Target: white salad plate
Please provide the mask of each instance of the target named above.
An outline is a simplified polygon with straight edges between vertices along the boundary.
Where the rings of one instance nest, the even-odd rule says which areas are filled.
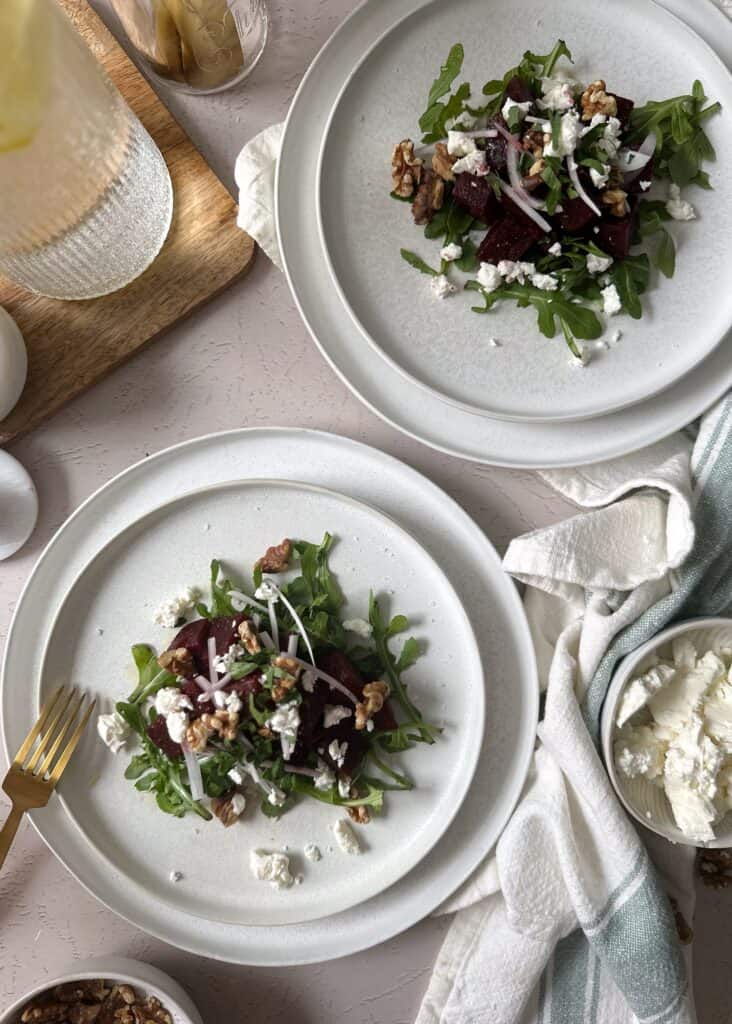
[[[209,562],[214,558],[251,594],[251,566],[268,547],[286,537],[319,542],[327,531],[336,539],[329,563],[345,595],[344,618],[367,618],[370,590],[379,598],[384,615],[406,614],[413,634],[424,653],[403,678],[426,720],[445,728],[439,741],[390,758],[395,768],[408,774],[416,786],[410,793],[387,792],[384,811],[365,828],[356,829],[365,854],[351,857],[339,850],[331,827],[346,811],[303,797],[278,820],[263,815],[256,787],[247,789],[248,806],[237,825],[224,829],[218,821],[204,822],[192,812],[181,819],[160,812],[152,795],[141,795],[124,776],[124,768],[139,747],[134,743],[114,757],[92,730],[87,733],[58,790],[79,830],[107,861],[149,893],[177,908],[212,921],[269,926],[303,922],[331,915],[379,894],[414,867],[433,847],[458,812],[474,774],[482,743],[485,701],[481,657],[467,615],[449,581],[424,549],[392,519],[362,503],[329,490],[281,480],[246,480],[216,485],[171,500],[126,528],[91,559],[71,586],[52,627],[34,700],[37,710],[60,685],[79,685],[94,694],[101,710],[109,712],[138,685],[130,648],[133,643],[148,643],[157,654],[168,647],[178,631],[153,624],[155,609],[187,586],[197,587],[208,601]],[[247,864],[250,850],[280,851],[287,847],[292,873],[304,880],[286,892],[254,879]],[[302,852],[309,841],[319,846],[323,860],[311,864]],[[212,864],[217,878],[229,880],[227,885],[212,885]],[[296,564],[283,580],[299,575]]]
[[[319,155],[331,111],[358,63],[395,24],[426,6],[422,0],[368,0],[345,21],[316,58],[299,89],[288,116],[277,178],[277,222],[281,251],[293,295],[308,328],[329,364],[369,408],[397,429],[441,451],[488,464],[530,468],[580,465],[612,458],[647,445],[685,425],[701,413],[732,384],[732,355],[726,342],[716,347],[700,364],[667,389],[638,404],[578,423],[511,421],[467,411],[409,379],[368,344],[345,307],[327,271],[327,257],[320,239],[317,209]],[[732,23],[708,0],[687,6],[679,0],[665,0],[663,8],[688,22],[728,64],[732,64]],[[595,389],[592,366],[575,371],[578,389]],[[501,20],[503,7],[495,3],[494,19]],[[627,330],[629,345],[632,332],[641,328],[634,322]],[[500,358],[505,352],[505,346],[490,352]],[[582,54],[583,40],[577,39],[576,51]],[[677,277],[683,274],[682,252]],[[419,284],[419,275],[404,279]]]
[[[18,602],[6,645],[0,697],[0,727],[6,756],[15,752],[33,721],[37,706],[34,692],[53,625],[82,570],[134,522],[190,491],[248,479],[300,479],[370,505],[396,521],[438,562],[467,613],[478,644],[485,678],[485,733],[473,781],[453,821],[431,851],[397,883],[357,907],[310,922],[269,927],[209,919],[152,890],[138,874],[116,865],[88,837],[70,812],[71,791],[30,816],[41,837],[82,884],[111,909],[144,930],[180,948],[231,962],[272,965],[321,961],[352,953],[391,938],[437,908],[467,877],[493,847],[521,792],[532,753],[538,712],[538,687],[531,639],[517,591],[503,571],[495,550],[472,519],[445,493],[410,467],[376,450],[341,437],[311,431],[284,429],[243,429],[196,439],[154,455],[123,472],[86,501],[61,528],[40,558]],[[203,562],[219,547],[201,522],[198,537]],[[84,682],[94,689],[109,686],[104,677],[116,672],[100,660],[93,678]],[[165,867],[185,872],[193,852],[185,848]],[[325,858],[334,886],[344,859],[336,851]],[[208,866],[211,885],[218,885],[222,877],[215,857]],[[120,623],[122,654],[138,636],[127,636],[128,624]],[[389,819],[398,831],[397,800],[390,801]],[[94,626],[114,635],[118,624],[95,621]],[[242,824],[242,862],[249,849]],[[160,565],[177,587],[181,578]],[[457,688],[463,681],[450,677],[447,686]],[[279,824],[285,844],[286,815]],[[236,882],[243,882],[246,869],[243,863]],[[203,572],[195,559],[196,577]],[[122,772],[122,760],[112,768]]]
[[[683,23],[651,0],[585,0],[581,3],[549,0],[538,9],[535,0],[513,0],[510,17],[495,17],[483,0],[463,0],[449,4],[431,1],[383,34],[348,79],[334,107],[323,137],[317,195],[323,248],[342,300],[366,339],[396,368],[417,384],[466,409],[511,419],[571,420],[611,413],[663,390],[695,366],[718,344],[732,323],[732,299],[725,260],[718,260],[718,241],[732,233],[732,180],[724,171],[732,159],[732,76],[709,46]],[[535,311],[502,301],[488,315],[476,316],[469,307],[482,304],[475,292],[460,293],[440,301],[431,293],[431,278],[412,269],[400,256],[400,248],[412,249],[431,266],[439,266],[440,241],[427,239],[413,221],[410,206],[392,199],[389,159],[394,144],[407,136],[419,142],[418,120],[426,105],[427,95],[452,42],[463,42],[466,56],[458,81],[471,82],[474,107],[482,103],[482,83],[501,76],[525,51],[548,52],[558,37],[566,40],[574,56],[572,72],[582,83],[604,78],[612,90],[641,103],[689,92],[693,79],[701,79],[709,96],[722,102],[722,111],[706,125],[718,158],[709,168],[715,191],[688,189],[699,219],[671,227],[679,248],[676,275],[670,280],[653,271],[640,322],[625,316],[606,317],[605,340],[619,327],[624,344],[606,348],[596,345],[589,371],[580,377],[561,334],[550,340],[539,333]],[[649,197],[665,198],[668,186],[663,182]],[[450,274],[461,283],[475,274],[458,274],[453,266]],[[500,349],[489,345],[491,335],[500,340]]]

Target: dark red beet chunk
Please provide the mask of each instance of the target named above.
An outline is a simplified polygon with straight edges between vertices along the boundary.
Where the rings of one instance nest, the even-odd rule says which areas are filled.
[[[335,761],[328,752],[328,745],[336,739],[340,743],[346,742],[348,745],[341,770],[346,775],[353,776],[363,757],[367,747],[367,741],[363,732],[355,730],[354,717],[342,721],[328,729],[322,729],[314,735],[314,741],[318,749],[323,748],[322,758],[332,767],[337,768]]]
[[[556,214],[555,218],[561,230],[568,233],[581,233],[597,222],[599,218],[586,204],[580,197],[562,199],[563,209],[561,213]]]
[[[529,85],[524,79],[517,75],[511,78],[508,83],[505,90],[505,95],[517,103],[521,103],[533,100],[533,95]]]
[[[201,694],[202,690],[194,680],[188,680],[181,687],[181,692],[187,696],[191,702],[193,710],[189,712],[189,717],[195,719],[205,712],[211,712],[213,708],[210,700],[205,702],[199,702],[198,698]]]
[[[317,745],[316,737],[322,733],[322,718],[325,705],[334,702],[331,698],[332,690],[324,680],[316,680],[312,694],[303,694],[303,700],[300,706],[300,727],[298,731],[297,742],[291,759],[296,764],[303,764],[308,754]]]
[[[627,128],[631,113],[634,107],[634,101],[630,99],[616,95],[615,96],[617,107],[617,117],[623,128]]]
[[[326,653],[319,658],[318,667],[333,677],[349,689],[356,697],[360,697],[362,693],[364,682],[359,672],[347,656],[342,652],[335,650]],[[334,702],[338,692],[333,692]]]
[[[165,719],[163,716],[158,715],[154,721],[148,726],[147,733],[152,742],[168,756],[173,759],[182,757],[182,750],[179,744],[174,742],[169,736]]]
[[[208,619],[199,619],[188,624],[181,629],[169,646],[169,650],[174,650],[183,647],[187,649],[193,657],[196,664],[197,671],[201,672],[201,661],[205,660],[207,674],[208,661],[207,650],[207,641],[210,634],[211,626]]]
[[[239,624],[247,618],[247,615],[239,614],[233,617],[227,616],[214,619],[211,623],[211,631],[210,635],[214,637],[216,641],[216,651],[217,655],[224,655],[228,650],[230,646],[239,640],[238,629]],[[205,661],[208,662],[207,656]]]
[[[224,687],[224,692],[235,692],[246,703],[250,694],[257,695],[261,690],[260,675],[262,674],[257,670],[242,678],[231,682]]]
[[[499,213],[499,204],[492,187],[486,177],[480,177],[466,173],[459,173],[456,178],[452,194],[455,201],[474,217],[487,224],[491,224],[497,217]]]
[[[492,227],[481,243],[477,253],[478,259],[482,262],[498,263],[502,260],[519,260],[533,244],[543,237],[544,233],[540,227],[527,218],[522,221],[512,215],[506,215],[496,224]]]
[[[507,140],[499,134],[495,137],[485,139],[485,150],[486,160],[490,168],[495,171],[499,172],[505,169],[507,162]]]
[[[641,194],[645,192],[653,179],[653,169],[654,161],[653,157],[639,173],[635,178],[630,181],[625,183],[623,187],[628,194]],[[646,184],[646,188],[642,188],[642,184]]]
[[[600,231],[595,237],[597,244],[602,250],[615,259],[622,259],[628,255],[630,249],[634,225],[634,217],[632,213],[623,218],[604,221],[600,224]]]

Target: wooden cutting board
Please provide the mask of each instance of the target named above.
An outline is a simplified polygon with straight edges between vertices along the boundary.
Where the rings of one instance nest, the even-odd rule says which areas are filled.
[[[84,0],[60,0],[64,9],[159,147],[168,165],[174,189],[174,211],[169,235],[157,259],[145,273],[125,288],[102,298],[80,301],[63,301],[36,296],[0,277],[0,302],[16,320],[25,337],[29,359],[29,378],[19,404],[0,424],[0,444],[6,443],[39,423],[246,272],[253,262],[256,243],[236,226],[237,204],[108,29]]]

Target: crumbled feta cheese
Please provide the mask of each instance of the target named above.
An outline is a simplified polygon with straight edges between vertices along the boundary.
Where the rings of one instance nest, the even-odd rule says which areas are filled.
[[[337,786],[339,795],[342,799],[349,799],[351,794],[351,778],[339,778]]]
[[[342,768],[348,748],[348,742],[344,741],[340,743],[336,738],[328,746],[328,753],[336,764],[338,768]]]
[[[280,705],[272,716],[267,720],[266,725],[272,732],[279,734],[283,758],[285,761],[289,760],[296,744],[298,731],[300,724],[300,717],[298,707],[295,703],[289,702]]]
[[[530,277],[535,274],[535,264],[528,262],[501,260],[497,266],[498,271],[507,284],[517,280],[522,285],[525,281],[526,277]]]
[[[462,258],[463,251],[462,246],[455,243],[449,243],[448,245],[444,246],[440,249],[440,259],[449,262]],[[344,621],[344,628],[348,629],[349,628]],[[354,621],[364,621],[362,620],[351,620]]]
[[[243,707],[243,703],[237,692],[227,692],[223,690],[216,690],[213,695],[213,700],[214,704],[217,709],[226,710],[232,713],[239,713]]]
[[[484,176],[488,174],[489,168],[484,151],[476,149],[455,161],[452,167],[453,174],[467,173],[479,176]]]
[[[503,105],[501,113],[506,122],[510,121],[512,111],[516,111],[515,116],[519,122],[523,121],[524,117],[528,114],[532,106],[532,101],[521,102],[517,102],[508,97]]]
[[[557,241],[550,246],[548,250],[549,254],[556,256],[562,255],[562,249],[561,242]]]
[[[366,723],[366,731],[371,733],[374,729],[374,723],[372,719],[368,719]],[[495,343],[496,347],[500,345],[500,343],[496,342],[494,338],[490,340]]]
[[[576,111],[572,110],[561,116],[559,136],[555,147],[552,138],[545,144],[543,151],[545,156],[557,157],[561,158],[572,154],[576,148],[580,137],[580,119]]]
[[[488,342],[489,346],[496,348],[501,347],[501,343],[494,337],[489,337]],[[370,724],[373,729],[373,723],[370,718],[367,723],[367,729]]]
[[[200,597],[200,591],[195,588],[187,587],[177,596],[161,604],[155,612],[153,618],[155,623],[165,628],[174,628],[179,619],[188,611],[189,611]]]
[[[333,826],[333,831],[339,846],[342,851],[350,855],[356,855],[361,853],[361,846],[350,825],[346,819],[339,819]]]
[[[263,777],[255,765],[251,762],[242,762],[241,766],[236,766],[229,771],[228,776],[237,784],[241,784],[243,778],[240,771],[236,770],[240,767],[265,794],[268,802],[273,806],[282,806],[286,800],[286,794],[273,783]]]
[[[618,769],[630,778],[644,777],[663,788],[669,801],[677,826],[693,840],[705,842],[714,838],[714,827],[730,809],[729,768],[732,755],[732,686],[729,681],[732,653],[710,650],[701,655],[686,636],[673,642],[671,659],[661,659],[644,674],[630,681],[619,707],[615,757]]]
[[[341,721],[352,716],[353,712],[350,708],[340,705],[325,705],[323,715],[323,724],[326,729],[336,725]]]
[[[613,158],[616,156],[621,144],[621,125],[619,119],[611,116],[607,120],[602,138],[598,139],[596,144],[598,149],[605,153],[606,157]]]
[[[641,190],[645,192],[651,188],[652,182],[649,180],[641,180],[639,183]]]
[[[320,849],[316,844],[310,842],[305,845],[304,850],[304,854],[307,859],[312,862],[317,862],[321,860],[322,856]]]
[[[475,139],[463,132],[451,130],[448,134],[447,149],[449,154],[458,157],[463,157],[476,151],[477,147]]]
[[[590,177],[594,186],[599,189],[604,188],[608,181],[611,168],[609,164],[602,164],[602,171],[598,171],[596,168],[592,167],[589,170]]]
[[[565,72],[557,70],[552,77],[543,78],[541,82],[542,98],[537,101],[537,105],[542,109],[561,110],[567,110],[574,105],[574,95],[577,85],[574,79]]]
[[[250,870],[257,880],[269,882],[272,887],[278,890],[289,888],[293,885],[294,879],[290,872],[290,860],[286,855],[278,852],[270,853],[260,850],[251,850],[249,858]]]
[[[619,313],[622,307],[621,301],[615,285],[611,284],[601,290],[603,305],[603,312],[608,315],[613,315]]]
[[[170,882],[176,883],[180,882],[183,878],[183,873],[177,870],[172,870],[169,875]]]
[[[682,200],[679,186],[673,183],[669,185],[668,197],[665,207],[672,219],[679,221],[687,221],[695,218],[696,214],[694,208],[689,202]]]
[[[552,274],[534,273],[531,277],[531,282],[533,286],[542,290],[555,291],[558,287],[558,279]]]
[[[301,686],[304,691],[308,693],[313,693],[316,679],[316,676],[314,672],[305,670],[303,673],[300,680]]]
[[[164,717],[170,739],[179,744],[183,742],[185,738],[189,722],[188,717],[184,711],[173,711]]]
[[[237,818],[242,814],[246,807],[246,799],[243,794],[236,792],[230,798],[231,809],[233,813]]]
[[[599,256],[594,253],[588,253],[586,259],[586,264],[588,272],[592,274],[605,272],[614,262],[612,257]]]
[[[498,267],[491,263],[481,262],[477,275],[477,280],[485,292],[493,292],[503,284],[503,279]]]
[[[373,631],[369,622],[361,618],[355,618],[343,621],[343,627],[346,631],[354,633],[364,639],[369,639]],[[455,248],[461,248],[459,246]]]
[[[329,791],[334,785],[336,780],[334,772],[324,764],[321,764],[314,778],[314,787],[320,791]]]
[[[572,353],[570,360],[570,365],[575,368],[584,368],[591,362],[592,354],[588,346],[577,345],[580,353],[579,358]]]
[[[620,340],[622,336],[622,330],[617,330],[612,333],[611,340],[612,344],[617,344]]]
[[[193,706],[190,699],[181,690],[176,687],[164,687],[156,692],[154,702],[155,710],[161,715],[166,716],[174,712],[185,710],[192,710]]]
[[[455,285],[451,283],[445,275],[441,274],[431,278],[431,289],[435,297],[441,300],[452,294],[457,290]]]
[[[99,715],[97,722],[97,733],[109,749],[115,754],[124,746],[132,730],[119,713],[115,712]]]
[[[217,655],[214,659],[214,667],[218,675],[224,675],[230,671],[234,663],[244,659],[246,655],[245,649],[239,643],[234,643],[228,649],[224,655]]]
[[[236,766],[227,772],[228,777],[237,785],[242,785],[244,782],[244,776],[241,770]]]
[[[265,601],[276,600],[278,597],[277,587],[269,580],[263,580],[255,592],[255,598],[260,601]]]

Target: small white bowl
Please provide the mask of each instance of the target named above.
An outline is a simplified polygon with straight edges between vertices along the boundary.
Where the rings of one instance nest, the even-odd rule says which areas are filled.
[[[644,778],[629,779],[617,771],[613,751],[618,706],[626,686],[632,678],[642,674],[650,668],[653,655],[671,655],[671,640],[683,635],[692,640],[699,651],[723,646],[732,648],[732,618],[699,618],[678,623],[662,631],[623,660],[616,671],[608,690],[601,716],[601,743],[607,771],[619,798],[629,814],[650,830],[675,843],[697,847],[724,848],[732,846],[732,811],[714,827],[715,840],[701,841],[688,837],[676,825],[670,804],[663,790]]]
[[[26,993],[0,1015],[0,1024],[18,1024],[21,1012],[29,1001],[57,985],[68,982],[98,979],[103,979],[122,984],[128,984],[145,996],[156,996],[171,1015],[175,1024],[203,1024],[203,1020],[190,998],[179,984],[157,968],[139,961],[114,956],[86,960],[70,967],[68,972],[44,981]]]

